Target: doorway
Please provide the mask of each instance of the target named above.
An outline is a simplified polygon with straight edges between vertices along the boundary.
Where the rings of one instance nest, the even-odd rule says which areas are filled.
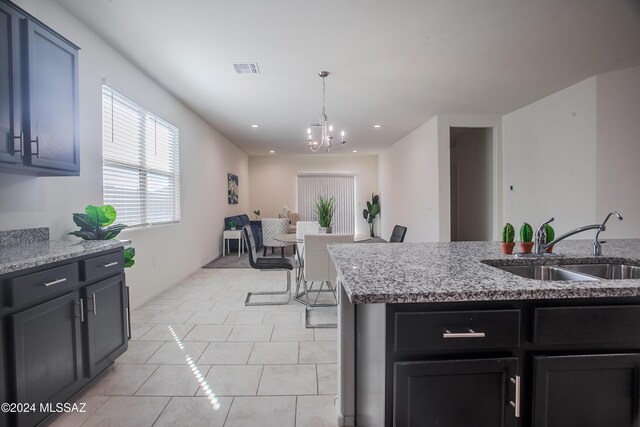
[[[451,224],[451,241],[488,241],[495,240],[493,235],[494,201],[493,171],[494,167],[493,144],[493,128],[478,128],[450,127],[450,142]]]

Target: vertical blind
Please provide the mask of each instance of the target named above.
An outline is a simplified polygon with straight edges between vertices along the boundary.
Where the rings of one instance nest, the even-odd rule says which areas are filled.
[[[355,233],[355,177],[351,175],[304,174],[298,175],[298,210],[300,215],[300,219],[304,221],[313,221],[318,220],[314,210],[316,200],[320,195],[324,198],[334,197],[335,201],[335,211],[333,217],[333,233]]]
[[[133,226],[175,222],[180,219],[179,180],[179,129],[123,96],[108,86],[102,85],[103,164],[103,199],[105,204],[110,204],[116,209],[118,222]]]

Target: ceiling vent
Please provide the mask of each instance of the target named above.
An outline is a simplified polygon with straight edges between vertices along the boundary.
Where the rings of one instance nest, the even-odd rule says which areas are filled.
[[[236,74],[259,74],[258,64],[250,62],[239,62],[237,63],[230,63],[233,69]]]

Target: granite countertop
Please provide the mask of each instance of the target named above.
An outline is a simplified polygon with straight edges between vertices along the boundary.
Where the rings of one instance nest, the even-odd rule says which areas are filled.
[[[613,239],[603,245],[601,257],[591,256],[593,240],[567,240],[555,245],[554,251],[560,252],[563,256],[539,258],[515,258],[511,255],[501,255],[499,242],[406,243],[398,244],[351,244],[329,245],[329,252],[338,273],[338,281],[343,287],[352,303],[393,303],[510,300],[640,296],[640,279],[584,281],[543,281],[524,278],[483,263],[487,261],[494,265],[515,265],[621,262],[640,266],[640,239]]]
[[[109,240],[103,241],[55,241],[48,240],[49,236],[48,229],[41,229],[16,230],[8,232],[0,232],[0,275],[78,257],[126,246],[130,241]]]

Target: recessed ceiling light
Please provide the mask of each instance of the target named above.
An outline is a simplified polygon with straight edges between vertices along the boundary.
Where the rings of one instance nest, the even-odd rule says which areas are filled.
[[[383,126],[380,124],[374,124],[373,127],[376,128],[380,128]]]
[[[276,152],[274,150],[270,150],[271,155],[272,154]]]
[[[257,128],[260,126],[257,124],[252,124],[251,127],[253,128]]]
[[[356,150],[351,151],[354,153],[355,153],[359,152]]]

